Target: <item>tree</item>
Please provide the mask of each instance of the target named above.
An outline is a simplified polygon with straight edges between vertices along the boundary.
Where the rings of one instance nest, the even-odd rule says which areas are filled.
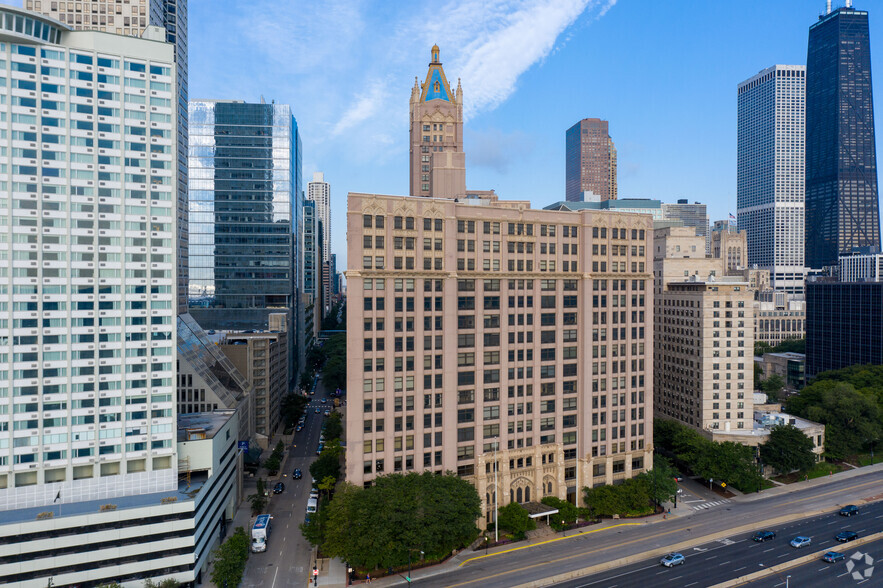
[[[429,559],[438,559],[447,556],[452,550],[469,544],[479,534],[474,521],[481,515],[480,500],[473,486],[453,474],[438,475],[427,472],[423,474],[394,474],[377,477],[373,486],[364,488],[343,484],[324,510],[326,514],[321,541],[321,550],[327,555],[344,559],[354,565],[368,568],[401,566],[407,564],[409,554],[415,549],[423,550]]]
[[[342,415],[338,412],[332,412],[330,416],[325,420],[324,427],[324,433],[326,441],[331,440],[339,440],[343,434]]]
[[[773,347],[767,343],[763,341],[755,341],[754,348],[754,355],[757,357],[762,357],[765,353],[769,353],[773,351]]]
[[[780,473],[785,474],[795,470],[804,471],[812,468],[817,460],[813,452],[814,444],[801,430],[791,424],[774,426],[771,430],[768,441],[760,446],[760,456],[763,463],[771,466]]]
[[[536,522],[530,518],[528,511],[518,503],[514,501],[498,509],[498,526],[510,532],[516,540],[523,539],[527,531],[532,530],[536,528]]]
[[[310,465],[309,470],[313,478],[317,480],[323,480],[327,477],[332,477],[336,482],[340,477],[340,456],[342,452],[342,448],[338,440],[329,440],[326,444],[320,456]]]
[[[150,579],[145,580],[144,584],[144,588],[178,588],[182,583],[172,578],[168,578],[158,582],[154,582]]]
[[[767,379],[761,382],[761,390],[769,394],[771,393],[776,394],[784,388],[785,382],[781,376],[777,374],[773,374]]]
[[[880,405],[876,397],[870,391],[860,392],[850,383],[826,378],[818,379],[787,401],[788,412],[826,425],[825,454],[840,459],[858,453],[871,442],[875,442],[880,439],[881,431]]]
[[[762,367],[758,363],[754,363],[754,376],[753,380],[754,384],[754,389],[759,390],[763,380],[764,373]]]
[[[244,571],[249,552],[249,540],[243,527],[237,527],[232,535],[217,548],[213,554],[213,570],[210,578],[216,586],[221,587],[234,588],[240,584]]]
[[[288,393],[282,399],[280,405],[280,410],[282,419],[285,424],[290,426],[295,424],[300,418],[304,414],[305,408],[308,402],[307,398],[298,394]]]
[[[658,455],[654,455],[653,460],[653,469],[643,473],[638,476],[639,479],[645,480],[650,493],[651,499],[660,504],[664,502],[673,501],[676,495],[678,488],[675,478],[677,472],[673,469],[668,460],[663,457]]]
[[[541,499],[542,503],[558,510],[557,514],[551,516],[550,526],[558,531],[566,529],[568,524],[576,522],[579,517],[579,509],[573,504],[565,500],[552,496],[548,496]]]
[[[328,339],[324,346],[327,359],[326,360],[323,368],[322,375],[326,387],[331,390],[338,388],[345,388],[346,384],[346,334],[336,334]]]
[[[249,499],[252,511],[252,515],[256,516],[262,513],[265,509],[267,503],[267,499],[263,493],[259,494],[256,493],[249,496]]]

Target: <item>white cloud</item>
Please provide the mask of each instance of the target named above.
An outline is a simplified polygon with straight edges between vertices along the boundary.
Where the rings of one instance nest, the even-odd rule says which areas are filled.
[[[348,107],[341,118],[334,125],[330,135],[337,136],[376,116],[389,98],[386,82],[376,81],[360,92],[360,96],[356,99],[355,103]]]

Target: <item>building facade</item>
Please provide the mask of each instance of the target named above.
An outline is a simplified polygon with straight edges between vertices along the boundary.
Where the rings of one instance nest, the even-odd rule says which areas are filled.
[[[239,101],[190,101],[190,103],[190,266],[190,312],[203,328],[242,330],[265,328],[272,313],[288,312],[290,324],[298,326],[290,343],[290,373],[297,369],[296,359],[303,333],[302,314],[298,293],[301,269],[299,253],[303,206],[300,182],[300,141],[295,120],[288,105],[276,104],[250,104]]]
[[[727,276],[726,259],[706,257],[704,253],[705,238],[696,234],[695,228],[667,227],[655,230],[654,249],[654,409],[658,416],[673,419],[701,431],[750,431],[753,426],[753,292],[741,276]]]
[[[1,271],[11,280],[2,290],[5,332],[3,360],[7,410],[3,410],[4,429],[27,442],[6,440],[0,453],[0,511],[52,504],[60,491],[63,503],[103,496],[111,497],[176,486],[174,434],[175,296],[175,83],[173,54],[159,29],[150,29],[143,40],[97,32],[78,32],[35,13],[5,7],[0,32],[0,58],[11,65],[11,87],[36,89],[38,98],[28,98],[0,84],[3,136],[9,138],[11,165],[0,177],[2,213],[11,229],[2,246],[9,248]],[[142,95],[148,87],[162,104],[148,114]]]
[[[883,280],[883,254],[877,253],[856,253],[848,256],[841,256],[839,260],[839,274],[840,280],[844,282],[867,281],[879,281]]]
[[[809,30],[806,77],[806,226],[805,252],[807,267],[818,270],[838,264],[838,256],[851,253],[855,248],[880,247],[880,230],[869,25],[867,11],[853,8],[847,5],[822,16]]]
[[[737,187],[738,227],[748,233],[748,263],[769,270],[774,288],[794,293],[802,292],[804,277],[804,200],[806,124],[806,67],[799,65],[773,65],[739,84],[737,90]]]
[[[316,215],[316,203],[308,199],[304,201],[303,216],[302,248],[303,252],[303,278],[302,301],[304,308],[304,353],[312,346],[313,342],[318,335],[322,317],[321,291],[321,247],[322,237],[320,229],[321,225]]]
[[[330,191],[330,184],[324,181],[324,174],[320,172],[313,173],[313,179],[308,185],[307,199],[316,203],[315,210],[316,217],[321,221],[322,231],[322,239],[321,243],[323,244],[321,261],[326,262],[330,260],[331,226]]]
[[[466,196],[465,174],[465,154],[463,150],[463,95],[459,80],[456,91],[452,91],[442,66],[438,45],[432,47],[428,72],[422,85],[415,77],[415,84],[412,89],[410,103],[410,194],[416,196],[452,198]]]
[[[178,314],[187,312],[188,248],[188,174],[188,83],[187,0],[83,0],[76,2],[37,0],[26,0],[25,5],[27,9],[43,13],[64,23],[73,30],[92,30],[115,33],[121,35],[141,36],[148,25],[160,27],[165,30],[166,41],[174,45],[177,92],[177,174],[176,178],[178,229],[176,260],[178,281],[177,290]]]
[[[690,227],[695,229],[697,235],[705,238],[705,255],[710,255],[711,251],[711,246],[709,224],[706,205],[698,202],[691,203],[686,199],[678,199],[676,203],[662,203],[663,218],[667,220],[681,221],[685,227]]]
[[[498,490],[501,504],[558,496],[576,501],[579,488],[615,482],[650,468],[652,451],[651,259],[652,222],[649,216],[590,211],[568,212],[530,210],[526,203],[482,199],[483,205],[449,199],[428,199],[350,193],[348,200],[348,381],[346,479],[353,484],[364,485],[383,473],[415,471],[453,471],[475,484],[487,507]],[[494,489],[492,462],[498,460],[499,488]]]
[[[276,329],[271,331],[247,333],[225,333],[218,339],[218,346],[251,385],[253,399],[255,430],[259,442],[263,440],[267,449],[266,440],[273,436],[281,422],[281,401],[288,391],[289,380],[287,355],[288,347],[288,332]]]
[[[583,197],[583,193],[590,192],[598,197],[602,201],[617,199],[617,159],[615,146],[609,134],[609,121],[593,118],[588,118],[580,121],[566,131],[566,201],[580,201]]]
[[[711,257],[724,260],[724,266],[726,273],[730,275],[743,270],[748,266],[748,259],[747,230],[738,230],[734,224],[717,221],[711,232]]]
[[[815,280],[807,283],[806,294],[806,375],[809,379],[822,372],[851,366],[868,364],[883,365],[883,282],[843,282]]]

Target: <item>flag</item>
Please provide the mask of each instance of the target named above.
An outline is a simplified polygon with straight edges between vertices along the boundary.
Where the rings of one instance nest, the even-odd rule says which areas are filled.
[[[731,219],[736,219],[736,218],[731,212],[729,215],[730,220]]]
[[[57,495],[54,501],[52,502],[56,502],[61,499],[61,494],[59,490],[57,494]]]

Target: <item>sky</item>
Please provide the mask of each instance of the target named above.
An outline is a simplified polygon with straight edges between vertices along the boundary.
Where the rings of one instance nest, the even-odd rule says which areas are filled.
[[[432,45],[438,43],[447,78],[454,87],[460,78],[464,94],[467,185],[470,189],[494,189],[502,199],[530,200],[536,209],[565,198],[565,130],[584,117],[605,118],[618,152],[618,197],[647,197],[672,202],[681,197],[707,204],[711,222],[736,213],[736,85],[772,64],[805,64],[808,27],[825,11],[825,0],[680,0],[256,0],[189,0],[189,90],[191,99],[273,100],[291,105],[302,137],[304,190],[314,171],[323,171],[332,191],[332,251],[338,254],[338,271],[346,268],[345,217],[347,192],[406,194],[409,188],[409,99],[415,77],[425,80]],[[856,7],[870,11],[872,64],[882,64],[883,3],[855,0]],[[881,92],[876,92],[875,107],[880,111]],[[877,137],[883,133],[878,115]]]

